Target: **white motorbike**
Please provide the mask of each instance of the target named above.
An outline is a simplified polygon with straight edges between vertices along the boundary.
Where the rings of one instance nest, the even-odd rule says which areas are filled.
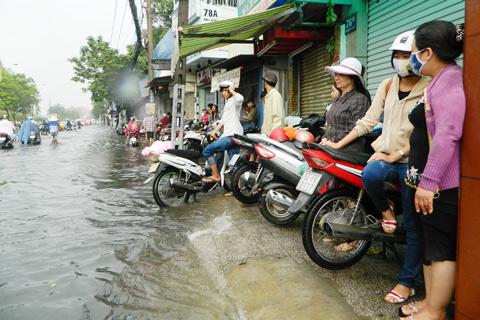
[[[154,199],[160,207],[175,207],[188,202],[191,195],[195,195],[200,192],[208,192],[214,189],[219,185],[230,191],[230,174],[226,173],[228,162],[228,154],[226,151],[217,157],[218,159],[217,163],[221,179],[220,181],[204,182],[202,180],[206,175],[210,175],[209,168],[204,167],[205,160],[201,152],[194,150],[184,150],[170,149],[159,156],[158,161],[151,165],[149,172],[155,175],[144,182],[147,183],[153,179],[153,191]]]

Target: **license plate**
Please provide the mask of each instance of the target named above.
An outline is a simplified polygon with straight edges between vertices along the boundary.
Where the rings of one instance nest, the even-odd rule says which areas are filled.
[[[235,154],[230,160],[228,164],[228,166],[234,166],[238,160],[240,156],[238,155],[240,154]]]
[[[0,137],[0,142],[4,143],[3,142],[7,139],[4,137]]]
[[[148,173],[152,173],[156,172],[157,168],[159,165],[158,161],[157,163],[152,164],[149,169],[148,172]]]
[[[322,174],[310,171],[305,171],[296,187],[296,190],[311,195],[315,190],[322,177]]]

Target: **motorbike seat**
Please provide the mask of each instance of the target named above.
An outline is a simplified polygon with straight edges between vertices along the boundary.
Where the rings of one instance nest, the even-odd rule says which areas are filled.
[[[366,166],[367,162],[371,155],[365,153],[355,152],[343,150],[339,150],[328,147],[315,143],[308,143],[309,149],[319,150],[323,151],[329,155],[333,158],[337,160],[344,161],[357,165],[362,166]]]
[[[164,152],[171,154],[184,158],[191,160],[199,159],[199,158],[203,157],[203,154],[200,152],[196,150],[187,150],[173,149],[169,149]]]

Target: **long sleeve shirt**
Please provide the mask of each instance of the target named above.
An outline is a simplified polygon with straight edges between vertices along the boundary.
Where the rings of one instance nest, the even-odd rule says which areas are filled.
[[[378,89],[374,100],[364,117],[356,122],[355,129],[360,136],[372,132],[373,128],[378,124],[383,114],[384,116],[383,127],[381,135],[371,144],[375,152],[382,152],[391,154],[408,145],[413,126],[408,118],[410,112],[417,102],[423,91],[430,81],[430,78],[422,77],[413,88],[408,96],[399,101],[399,79],[396,75],[386,96],[386,88],[390,79],[385,79],[380,85]],[[403,158],[398,162],[408,162],[408,157]]]
[[[430,106],[430,110],[427,110],[426,117],[427,127],[432,139],[427,162],[418,187],[435,192],[437,192],[437,184],[440,190],[444,190],[458,187],[460,183],[460,162],[459,141],[462,137],[463,127],[466,109],[466,102],[463,84],[462,68],[453,63],[446,66],[432,81],[427,88],[427,102]]]
[[[283,128],[285,123],[285,119],[284,102],[282,97],[280,93],[274,88],[265,96],[265,103],[263,113],[263,121],[261,131],[262,134],[270,135],[271,131],[278,128]]]
[[[321,138],[325,138],[328,140],[334,142],[338,142],[341,140],[355,127],[356,121],[362,118],[368,110],[369,104],[367,97],[354,89],[347,92],[342,96],[338,96],[333,100],[332,105],[326,115],[328,124],[326,134]],[[360,140],[356,140],[345,146],[345,150],[360,152],[362,151],[362,144]]]
[[[226,100],[223,112],[223,117],[219,121],[223,126],[223,133],[222,137],[231,136],[235,134],[243,134],[243,128],[240,122],[240,113],[242,105],[244,98],[241,94],[237,93],[238,94],[232,96]]]

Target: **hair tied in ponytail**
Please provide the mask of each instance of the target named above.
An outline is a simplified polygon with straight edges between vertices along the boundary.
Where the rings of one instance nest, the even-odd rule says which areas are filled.
[[[465,31],[464,29],[464,25],[462,24],[460,24],[455,26],[456,30],[456,41],[459,42],[463,41]]]

